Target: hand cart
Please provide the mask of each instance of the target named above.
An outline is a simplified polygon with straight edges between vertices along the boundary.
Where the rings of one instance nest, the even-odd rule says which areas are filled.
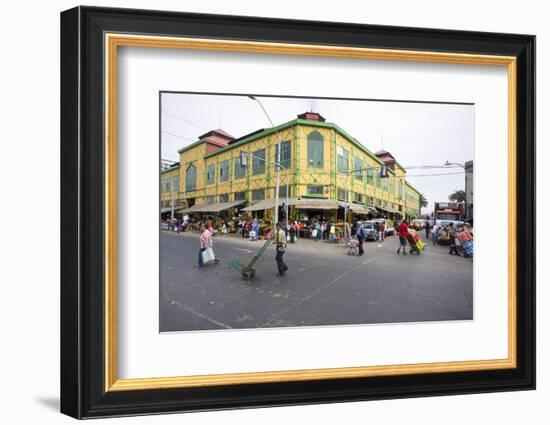
[[[272,239],[267,239],[263,246],[261,247],[259,251],[246,266],[241,263],[237,260],[232,261],[229,265],[229,267],[240,272],[243,279],[248,281],[254,276],[256,268],[263,260],[264,255],[265,251],[269,245],[272,241]]]

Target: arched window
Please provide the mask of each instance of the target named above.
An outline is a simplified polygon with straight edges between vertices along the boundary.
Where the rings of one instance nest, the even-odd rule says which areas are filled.
[[[317,131],[312,131],[308,136],[308,167],[313,168],[323,168],[324,148],[324,140],[322,135]]]
[[[187,168],[186,173],[186,191],[194,191],[196,188],[196,167],[192,164]]]

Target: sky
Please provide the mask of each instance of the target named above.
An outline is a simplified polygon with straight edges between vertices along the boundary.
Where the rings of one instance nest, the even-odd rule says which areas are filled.
[[[275,125],[295,119],[297,115],[307,111],[319,112],[328,122],[334,123],[355,138],[373,153],[381,149],[390,152],[407,171],[407,180],[428,199],[429,205],[422,211],[433,210],[433,202],[448,201],[449,194],[457,190],[464,190],[465,180],[463,169],[458,166],[443,166],[447,162],[462,164],[474,158],[474,105],[434,104],[371,100],[362,100],[279,98],[255,95],[261,102]],[[259,104],[245,95],[224,95],[163,93],[161,97],[161,159],[179,161],[177,150],[198,140],[199,136],[212,129],[221,128],[236,138],[261,128],[270,128],[270,123]],[[441,167],[437,168],[422,168],[418,167]]]

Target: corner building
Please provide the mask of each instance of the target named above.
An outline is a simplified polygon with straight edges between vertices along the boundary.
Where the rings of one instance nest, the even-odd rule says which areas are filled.
[[[178,151],[180,156],[179,177],[179,200],[188,212],[217,211],[207,207],[218,203],[218,210],[238,205],[247,206],[244,211],[266,213],[274,206],[276,178],[277,142],[281,139],[280,203],[285,203],[288,184],[290,218],[298,218],[308,210],[320,210],[334,219],[336,215],[343,217],[346,198],[349,203],[349,213],[370,216],[382,216],[390,218],[414,217],[420,214],[419,192],[406,181],[406,171],[389,152],[381,151],[374,154],[357,140],[336,124],[328,122],[319,113],[307,112],[299,115],[293,120],[268,129],[261,129],[241,137],[236,138],[222,130],[213,130],[200,136],[198,141]],[[244,155],[248,159],[240,163]]]

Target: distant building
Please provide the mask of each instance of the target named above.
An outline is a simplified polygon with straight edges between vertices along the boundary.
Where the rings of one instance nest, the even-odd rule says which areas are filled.
[[[467,161],[465,164],[465,220],[472,220],[473,218],[474,205],[473,204],[474,179],[473,168],[473,161]]]
[[[161,217],[165,219],[170,218],[174,218],[175,214],[180,206],[179,188],[180,184],[179,182],[180,168],[178,162],[173,162],[163,168],[161,165],[160,192],[160,207]]]

